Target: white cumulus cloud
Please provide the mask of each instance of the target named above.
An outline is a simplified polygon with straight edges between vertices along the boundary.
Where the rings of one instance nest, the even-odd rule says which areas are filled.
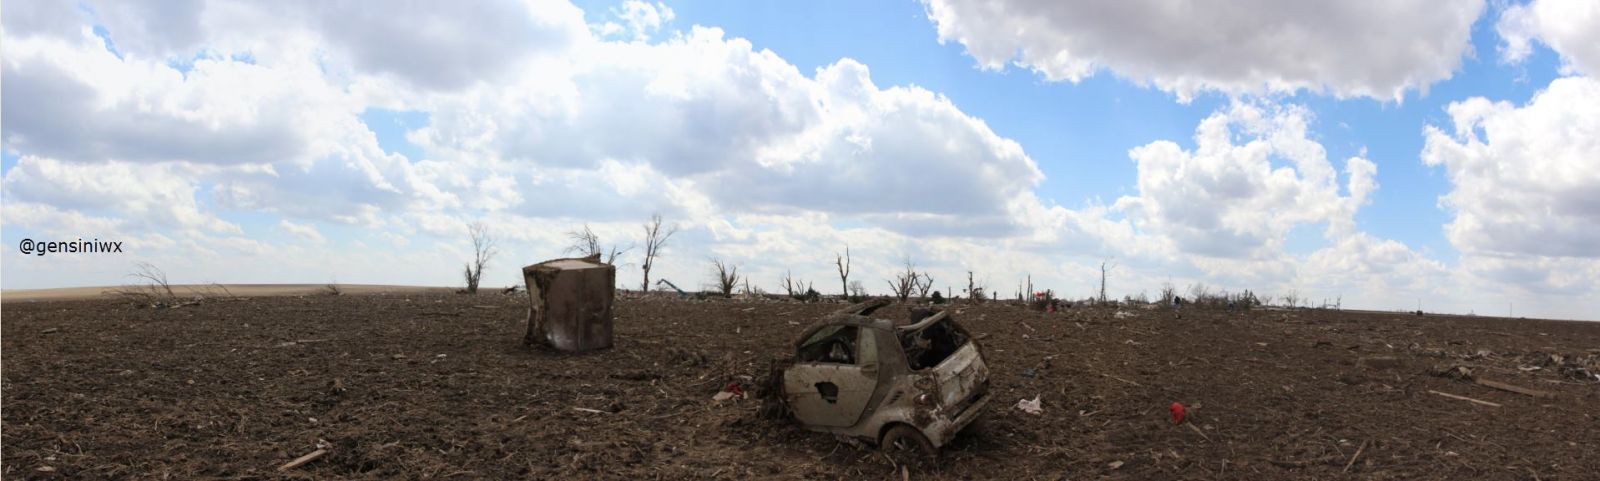
[[[771,51],[755,50],[747,40],[725,38],[722,30],[699,27],[661,43],[617,42],[596,44],[565,70],[546,71],[541,81],[430,99],[435,121],[415,136],[432,156],[442,159],[495,159],[489,168],[519,173],[532,185],[547,185],[551,179],[582,180],[528,195],[525,213],[557,206],[579,213],[591,210],[641,217],[654,210],[741,212],[824,212],[851,215],[904,232],[985,236],[1005,234],[1018,228],[1007,207],[1044,179],[1036,165],[1016,142],[997,135],[983,121],[966,114],[946,98],[922,88],[876,86],[866,65],[846,58],[807,75]],[[595,199],[630,199],[632,213],[602,200],[574,206],[560,200],[569,193]],[[646,190],[630,179],[647,174],[654,177]],[[596,182],[585,175],[609,170],[609,182]],[[637,165],[638,173],[614,171],[617,165]]]
[[[1347,194],[1341,195],[1338,172],[1319,143],[1308,138],[1309,113],[1300,107],[1238,103],[1203,120],[1196,129],[1194,150],[1186,150],[1173,141],[1158,141],[1132,149],[1129,154],[1138,167],[1138,195],[1119,198],[1115,206],[1126,213],[1143,232],[1158,235],[1182,253],[1221,258],[1263,258],[1278,255],[1289,231],[1297,225],[1326,223],[1329,237],[1341,237],[1354,232],[1352,216],[1375,187],[1376,166],[1360,156],[1344,161],[1348,180]],[[1248,141],[1236,144],[1237,137]]]
[[[1536,0],[1530,3],[1508,6],[1502,13],[1496,27],[1504,42],[1501,48],[1502,55],[1506,60],[1514,62],[1524,59],[1532,52],[1532,42],[1537,41],[1548,46],[1560,54],[1568,68],[1592,75],[1600,75],[1600,3],[1589,0]]]
[[[1558,78],[1523,106],[1476,97],[1449,105],[1448,109],[1454,128],[1426,127],[1423,160],[1427,165],[1442,167],[1451,181],[1452,189],[1440,202],[1454,213],[1454,219],[1445,228],[1451,242],[1464,251],[1558,257],[1600,258],[1600,126],[1600,81],[1584,77]]]
[[[1398,99],[1409,89],[1426,89],[1430,84],[1450,77],[1469,50],[1470,29],[1485,6],[1482,0],[1362,0],[1323,2],[1260,0],[1233,2],[1175,2],[1163,0],[1098,1],[1093,0],[924,0],[941,41],[959,42],[985,69],[1003,69],[1010,62],[1053,80],[1079,81],[1104,69],[1136,82],[1151,83],[1186,100],[1199,91],[1212,90],[1234,94],[1309,90],[1337,95]]]

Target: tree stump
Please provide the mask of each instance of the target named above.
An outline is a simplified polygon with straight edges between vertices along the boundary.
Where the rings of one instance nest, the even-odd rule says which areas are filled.
[[[582,258],[555,259],[523,267],[523,273],[531,302],[527,332],[524,339],[526,345],[546,345],[562,351],[584,351],[608,348],[613,345],[613,324],[612,305],[615,293],[615,266],[600,262],[599,255]]]

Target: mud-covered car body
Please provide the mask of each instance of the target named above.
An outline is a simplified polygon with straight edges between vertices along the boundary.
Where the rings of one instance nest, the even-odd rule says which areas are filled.
[[[943,311],[915,313],[910,324],[896,326],[892,321],[867,317],[884,303],[866,303],[837,312],[806,329],[795,342],[796,356],[792,365],[782,371],[782,399],[797,420],[808,429],[868,439],[882,444],[885,434],[898,425],[908,426],[921,434],[934,449],[944,445],[977,417],[989,400],[989,373],[977,341]]]

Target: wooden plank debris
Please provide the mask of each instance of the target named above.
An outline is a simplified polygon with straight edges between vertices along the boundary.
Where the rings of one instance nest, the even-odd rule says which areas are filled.
[[[1496,381],[1479,378],[1474,381],[1479,385],[1496,389],[1525,395],[1537,398],[1552,398],[1556,394],[1545,391],[1541,391]]]
[[[285,471],[299,467],[317,459],[328,453],[328,450],[324,449],[318,449],[314,451],[289,462],[277,468],[277,471]]]
[[[1429,390],[1428,392],[1445,397],[1454,399],[1467,401],[1483,405],[1494,407],[1502,407],[1501,404],[1491,402],[1458,395],[1441,392],[1433,390]]]

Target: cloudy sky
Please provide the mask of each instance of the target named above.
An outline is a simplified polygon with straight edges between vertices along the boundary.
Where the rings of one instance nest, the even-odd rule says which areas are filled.
[[[1097,290],[1099,264],[1111,261],[1111,295],[1155,294],[1163,283],[1342,301],[1346,307],[1435,311],[1594,319],[1600,295],[1600,4],[1591,0],[1412,0],[1173,2],[1166,1],[948,0],[869,2],[568,2],[74,1],[5,1],[0,42],[3,166],[0,286],[7,289],[120,284],[136,262],[151,261],[178,282],[456,284],[469,250],[464,223],[483,219],[500,240],[501,252],[484,277],[492,286],[519,282],[518,266],[562,255],[569,231],[588,225],[608,244],[636,245],[652,212],[680,226],[653,276],[696,288],[708,282],[711,258],[741,265],[754,284],[773,291],[786,269],[828,294],[840,291],[832,256],[849,245],[856,278],[875,293],[905,257],[932,272],[937,288],[964,288],[966,272],[1007,297],[1024,276],[1074,298]],[[24,255],[21,240],[122,240],[124,253]],[[619,283],[638,284],[640,248],[622,257]]]

